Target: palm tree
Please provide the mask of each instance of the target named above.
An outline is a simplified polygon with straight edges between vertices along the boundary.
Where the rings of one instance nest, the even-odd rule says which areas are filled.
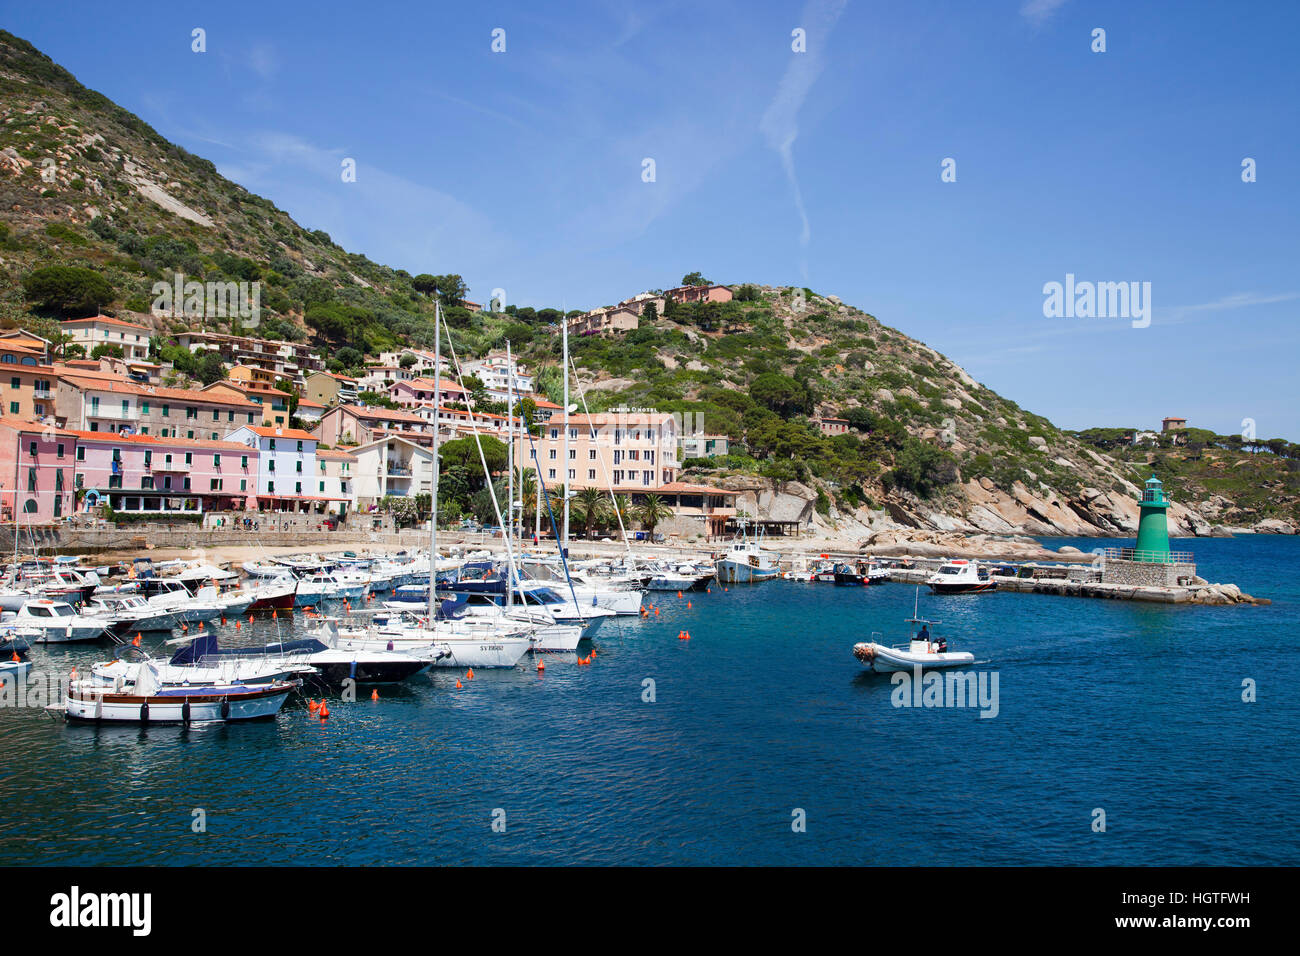
[[[608,504],[603,492],[599,488],[593,487],[587,487],[578,491],[574,497],[574,502],[577,507],[582,524],[584,537],[590,537],[591,526],[602,524],[608,517]]]
[[[674,516],[674,510],[662,499],[657,495],[652,493],[646,495],[644,501],[636,511],[636,516],[647,532],[650,539],[653,540],[654,530],[658,524]]]
[[[625,531],[631,523],[631,506],[629,497],[625,494],[619,494],[614,497],[611,507],[611,518],[615,524],[619,524]]]

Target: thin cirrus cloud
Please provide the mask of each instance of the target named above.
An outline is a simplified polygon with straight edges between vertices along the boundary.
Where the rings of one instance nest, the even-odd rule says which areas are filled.
[[[1036,26],[1041,26],[1053,17],[1060,8],[1064,6],[1067,0],[1025,0],[1020,9],[1020,15]]]
[[[427,263],[448,261],[458,255],[493,257],[508,254],[514,243],[495,228],[490,218],[461,200],[426,185],[408,180],[337,147],[322,147],[289,133],[267,132],[250,136],[241,156],[218,166],[219,173],[255,192],[277,196],[277,204],[307,228],[325,228],[340,245],[381,262],[425,271]],[[342,162],[356,157],[356,182],[342,182]]]
[[[778,153],[792,191],[794,201],[801,222],[800,245],[807,246],[811,239],[811,226],[803,200],[793,156],[793,148],[799,134],[798,119],[801,108],[825,65],[825,53],[831,30],[844,9],[845,0],[814,0],[804,7],[802,25],[806,32],[806,53],[792,52],[792,59],[781,80],[776,94],[762,117],[759,127],[769,146]]]

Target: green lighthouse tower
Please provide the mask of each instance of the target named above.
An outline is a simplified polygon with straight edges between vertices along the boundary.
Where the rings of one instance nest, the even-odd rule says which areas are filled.
[[[1167,510],[1169,502],[1164,493],[1161,481],[1153,475],[1146,483],[1140,502],[1140,515],[1137,539],[1133,560],[1142,562],[1165,563],[1171,561],[1167,523]]]

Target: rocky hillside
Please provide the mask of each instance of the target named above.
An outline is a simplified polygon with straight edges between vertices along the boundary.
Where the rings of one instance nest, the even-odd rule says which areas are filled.
[[[732,455],[688,462],[686,477],[737,489],[751,515],[807,521],[844,538],[913,534],[1127,534],[1135,529],[1139,488],[1152,463],[1106,454],[988,389],[934,349],[891,329],[866,312],[813,290],[745,284],[732,303],[674,306],[618,339],[578,338],[571,344],[594,410],[628,404],[690,414],[698,427],[733,439]],[[192,279],[262,282],[262,336],[315,339],[337,368],[359,365],[361,356],[398,343],[431,344],[433,298],[453,276],[411,275],[341,249],[323,232],[304,229],[276,205],[219,176],[212,164],[169,142],[133,114],[85,87],[29,44],[0,30],[0,326],[26,325],[53,338],[60,316],[96,309],[152,325],[161,337],[194,324],[149,315],[152,284],[179,271]],[[449,309],[462,354],[480,355],[509,339],[554,399],[559,397],[557,311],[508,308],[500,315]],[[1294,492],[1279,512],[1269,501],[1239,504],[1228,486],[1189,485],[1169,513],[1175,534],[1210,534],[1214,524],[1300,517]],[[96,280],[93,299],[49,301],[31,293],[31,275],[50,266],[70,267]],[[850,433],[825,438],[814,423],[822,415],[849,419]]]
[[[213,164],[164,139],[141,119],[87,87],[24,40],[0,30],[0,323],[54,332],[59,315],[85,313],[76,302],[59,307],[34,302],[25,294],[24,281],[36,267],[58,265],[94,270],[107,282],[110,293],[90,306],[167,331],[170,326],[149,316],[153,283],[182,271],[189,280],[262,281],[263,336],[301,339],[311,335],[337,346],[350,344],[363,351],[407,340],[432,341],[432,302],[408,273],[381,266],[338,247],[325,232],[307,230],[269,201],[220,176]]]
[[[601,407],[646,405],[694,415],[705,432],[722,432],[748,446],[748,453],[692,463],[686,476],[744,492],[740,504],[751,514],[787,520],[808,520],[841,536],[881,534],[906,529],[998,535],[1121,535],[1135,532],[1141,483],[1152,473],[1145,462],[1118,460],[1064,433],[1050,422],[986,388],[941,353],[890,328],[835,296],[804,289],[739,286],[740,298],[724,305],[679,308],[617,341],[596,339],[570,343],[584,378],[591,377]],[[1213,534],[1214,517],[1177,500],[1169,513],[1171,532],[1181,535]],[[806,423],[822,415],[846,418],[853,426],[849,434],[825,439]]]

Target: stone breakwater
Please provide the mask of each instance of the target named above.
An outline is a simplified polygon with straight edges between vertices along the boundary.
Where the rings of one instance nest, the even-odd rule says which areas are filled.
[[[1244,592],[1235,584],[1205,584],[1171,587],[1107,583],[1086,579],[1083,575],[1072,577],[1022,577],[1003,575],[993,575],[999,590],[1025,593],[1118,600],[1130,600],[1160,603],[1206,605],[1270,605],[1270,599],[1255,597]],[[912,569],[891,569],[890,580],[914,584],[924,583],[933,571],[927,568]]]

